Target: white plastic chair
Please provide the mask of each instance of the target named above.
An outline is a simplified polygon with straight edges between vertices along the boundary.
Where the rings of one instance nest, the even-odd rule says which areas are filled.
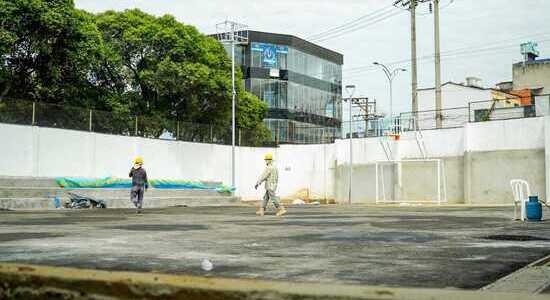
[[[517,208],[518,204],[520,205],[521,217],[521,221],[525,221],[526,217],[526,213],[525,206],[529,199],[529,195],[531,195],[529,185],[526,180],[515,179],[510,181],[511,186],[513,191],[514,199],[514,220],[518,220],[517,213]]]

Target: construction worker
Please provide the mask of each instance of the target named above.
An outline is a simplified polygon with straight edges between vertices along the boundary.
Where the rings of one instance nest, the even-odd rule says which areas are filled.
[[[279,204],[279,200],[276,195],[276,191],[278,182],[278,171],[276,167],[273,163],[273,157],[271,153],[267,153],[264,158],[266,164],[266,168],[257,182],[255,186],[255,190],[263,182],[265,182],[265,193],[260,207],[257,212],[257,215],[263,216],[269,200],[271,200],[277,210],[276,216],[283,216],[286,212],[285,208]]]
[[[144,193],[148,188],[148,183],[147,174],[143,166],[143,158],[138,156],[134,160],[134,165],[130,171],[129,175],[132,179],[131,198],[132,203],[135,205],[138,214],[141,213],[143,202]]]

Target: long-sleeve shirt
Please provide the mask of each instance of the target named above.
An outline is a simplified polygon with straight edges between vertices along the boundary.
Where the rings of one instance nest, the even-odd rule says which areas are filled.
[[[132,168],[128,176],[132,178],[132,185],[135,186],[139,186],[144,187],[142,186],[148,187],[148,183],[147,174],[144,168],[137,168],[139,169]]]
[[[267,166],[266,167],[264,171],[260,177],[257,183],[257,185],[259,185],[263,182],[265,181],[265,189],[271,191],[275,192],[277,188],[278,182],[278,172],[277,168],[273,165],[272,164]]]

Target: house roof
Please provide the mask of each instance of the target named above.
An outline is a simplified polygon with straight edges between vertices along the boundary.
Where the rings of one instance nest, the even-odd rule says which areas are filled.
[[[550,64],[550,58],[546,58],[544,59],[540,59],[523,62],[524,61],[516,63],[515,62],[514,66],[523,65],[525,63],[527,65],[545,64],[547,63]]]
[[[491,88],[487,88],[472,86],[468,86],[464,84],[449,81],[447,82],[442,84],[442,87],[448,85],[453,85],[462,87],[466,88],[470,88],[480,90],[494,90]],[[418,91],[435,90],[435,87],[430,87],[432,88],[424,88],[418,89]]]

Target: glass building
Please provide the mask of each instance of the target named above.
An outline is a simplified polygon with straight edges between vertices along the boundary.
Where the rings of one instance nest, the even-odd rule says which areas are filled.
[[[343,55],[290,35],[277,34],[253,31],[248,31],[248,44],[236,46],[235,55],[236,64],[241,66],[246,90],[254,94],[268,104],[269,110],[267,117],[264,121],[272,133],[273,141],[279,143],[321,143],[330,142],[339,137],[342,117],[342,75]],[[230,46],[226,44],[226,48],[230,53]]]

